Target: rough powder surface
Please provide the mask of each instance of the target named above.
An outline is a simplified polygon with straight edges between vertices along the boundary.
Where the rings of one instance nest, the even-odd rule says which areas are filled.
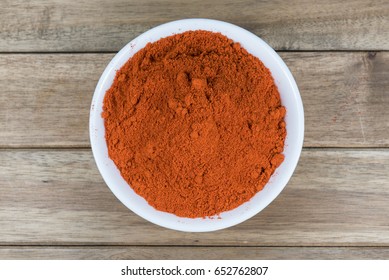
[[[263,188],[275,170],[283,161],[283,150],[286,133],[284,118],[286,109],[281,105],[279,93],[270,72],[261,61],[251,55],[237,43],[220,34],[206,31],[191,31],[161,39],[148,45],[133,56],[117,73],[113,85],[106,93],[102,115],[105,120],[106,138],[109,154],[124,178],[134,190],[156,209],[190,218],[213,216],[235,208],[247,201]]]

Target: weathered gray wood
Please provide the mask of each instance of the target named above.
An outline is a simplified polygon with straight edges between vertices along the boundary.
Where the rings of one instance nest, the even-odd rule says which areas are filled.
[[[209,233],[183,233],[161,228],[150,223],[135,215],[117,200],[103,182],[97,171],[90,150],[20,150],[0,150],[0,245],[183,245],[216,246],[220,245],[245,246],[389,246],[389,186],[389,150],[384,149],[364,150],[351,150],[309,149],[303,151],[300,163],[293,178],[281,195],[265,210],[251,219],[237,226],[221,231]]]
[[[97,54],[67,55],[59,55],[55,54],[45,55],[0,55],[0,146],[6,147],[35,146],[76,146],[80,147],[89,146],[88,131],[89,112],[92,95],[98,79],[108,62],[114,56],[110,54],[96,55]]]
[[[357,53],[311,53],[297,54],[281,53],[295,77],[303,99],[305,115],[305,146],[310,147],[389,147],[389,87],[389,52],[377,52]]]
[[[134,215],[117,200],[105,185],[97,171],[89,149],[71,149],[78,147],[89,148],[88,123],[90,101],[99,76],[114,53],[85,54],[0,54],[0,148],[44,148],[32,149],[0,150],[0,246],[0,259],[389,259],[389,149],[305,149],[294,177],[280,197],[257,216],[244,223],[229,229],[213,233],[195,234],[176,232],[155,226]],[[239,25],[257,34],[278,50],[310,50],[315,52],[292,52],[280,53],[294,74],[302,94],[306,119],[305,147],[389,147],[389,52],[373,52],[389,49],[389,2],[384,0],[372,1],[359,0],[347,1],[330,0],[319,4],[304,0],[294,1],[215,1],[197,0],[193,1],[75,0],[0,1],[0,52],[115,52],[137,35],[161,23],[182,18],[199,17],[220,19]],[[352,52],[317,52],[321,50],[348,50]],[[372,52],[354,52],[356,50],[366,50]]]
[[[90,104],[96,83],[107,64],[114,54],[46,54],[6,55],[2,54],[0,60],[0,147],[89,147],[88,125]],[[347,53],[339,52],[288,53],[280,53],[290,68],[298,83],[304,103],[306,124],[305,147],[389,147],[389,141],[389,52],[379,52],[375,53],[359,52]]]
[[[201,260],[208,259],[257,259],[270,260],[274,259],[278,260],[303,259],[327,259],[331,260],[338,259],[351,259],[355,260],[372,259],[378,259],[385,260],[389,259],[389,247],[169,247],[113,246],[81,246],[83,247],[71,246],[58,247],[52,246],[4,246],[0,248],[0,259],[35,259],[39,260],[56,259],[75,259],[79,260],[87,259],[120,260],[125,259],[129,260],[146,259],[181,259],[186,260],[197,259]]]
[[[319,2],[302,0],[290,2],[291,1],[236,1],[232,0],[218,1],[209,1],[205,0],[185,1],[171,0],[165,1],[145,0],[141,1],[131,0],[96,0],[92,1],[80,0],[37,0],[33,1],[17,0],[0,1],[0,52],[72,51],[116,51],[133,38],[152,27],[173,20],[196,17],[220,19],[239,25],[257,34],[267,41],[276,49],[305,50],[389,50],[389,5],[387,0],[368,1],[364,0],[344,1],[333,0]]]

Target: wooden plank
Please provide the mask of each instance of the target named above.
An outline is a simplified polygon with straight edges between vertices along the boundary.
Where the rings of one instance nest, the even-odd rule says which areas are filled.
[[[367,53],[311,53],[297,54],[281,53],[296,79],[303,100],[305,115],[305,139],[304,146],[309,147],[389,147],[389,141],[389,92],[389,52],[379,53],[369,52]]]
[[[199,259],[203,260],[220,259],[227,260],[232,259],[283,260],[298,259],[321,260],[325,259],[332,260],[346,259],[361,260],[365,259],[386,260],[389,258],[389,247],[158,247],[126,246],[67,246],[63,247],[47,246],[4,246],[0,248],[0,259],[32,259],[36,260],[57,259],[95,260],[99,259],[106,260],[112,260],[165,259],[175,259],[188,260]]]
[[[216,0],[211,2],[206,0],[187,1],[169,0],[165,1],[147,0],[142,1],[130,0],[96,0],[92,1],[78,0],[38,0],[34,1],[16,0],[0,1],[0,52],[32,52],[63,51],[67,52],[104,51],[116,51],[139,34],[157,25],[173,20],[196,17],[211,18],[227,21],[241,26],[255,33],[271,44],[277,50],[389,50],[389,6],[387,0],[368,1],[364,0],[344,1],[331,0],[319,3],[305,0],[294,1],[292,6],[289,1]]]
[[[51,54],[49,55],[0,55],[0,123],[1,135],[0,146],[6,147],[37,146],[65,146],[70,147],[75,146],[82,147],[89,146],[88,126],[90,105],[94,89],[100,76],[106,65],[113,56],[112,54],[96,55],[85,54],[81,55],[61,55]]]
[[[0,58],[0,147],[89,147],[88,124],[90,103],[97,81],[113,54],[46,54],[6,55],[2,54]],[[327,52],[299,53],[287,52],[281,54],[293,73],[299,86],[304,103],[306,124],[305,147],[389,147],[389,78],[389,52],[355,52],[351,53],[337,52]]]
[[[389,187],[389,150],[385,149],[364,150],[336,149],[312,149],[304,150],[296,172],[291,181],[279,197],[262,212],[251,219],[237,226],[225,230],[208,233],[184,233],[162,228],[152,224],[135,215],[121,204],[113,195],[103,182],[95,167],[90,150],[81,149],[47,150],[0,150],[0,245],[143,245],[252,246],[389,246]]]

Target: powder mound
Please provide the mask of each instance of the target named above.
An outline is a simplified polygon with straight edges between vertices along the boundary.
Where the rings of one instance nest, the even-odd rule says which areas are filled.
[[[106,93],[103,106],[103,112],[109,156],[114,162],[129,185],[152,206],[159,210],[190,218],[214,216],[237,207],[250,199],[263,188],[275,170],[284,160],[283,151],[286,132],[284,117],[286,112],[280,101],[279,93],[270,72],[260,60],[250,54],[238,44],[223,35],[206,31],[189,31],[184,33],[171,36],[147,45],[133,56],[117,73],[113,85]]]

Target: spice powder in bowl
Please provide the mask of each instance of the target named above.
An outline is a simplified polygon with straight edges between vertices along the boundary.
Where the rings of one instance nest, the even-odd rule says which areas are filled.
[[[219,33],[197,30],[170,36],[148,44],[127,61],[117,73],[113,83],[104,98],[103,114],[108,153],[123,177],[138,195],[142,196],[155,209],[188,218],[209,217],[234,209],[250,199],[258,192],[262,190],[276,169],[284,160],[283,152],[286,133],[284,118],[286,111],[281,104],[280,95],[270,72],[259,59],[250,54],[237,43]]]

